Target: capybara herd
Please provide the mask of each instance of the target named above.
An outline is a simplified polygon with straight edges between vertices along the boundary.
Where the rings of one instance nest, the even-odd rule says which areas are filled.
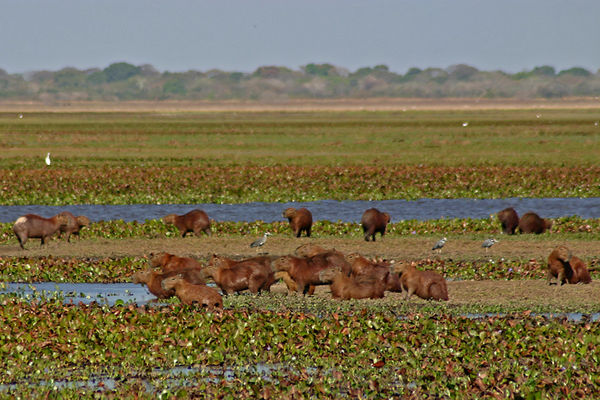
[[[434,272],[422,271],[426,279],[419,281],[412,278],[405,283],[402,275],[417,274],[416,268],[407,273],[394,267],[393,263],[368,259],[357,253],[345,255],[334,249],[324,249],[316,245],[306,244],[297,248],[295,254],[279,257],[262,256],[237,260],[213,254],[205,267],[193,259],[166,253],[150,254],[149,259],[151,268],[136,272],[132,277],[133,282],[146,284],[150,292],[160,299],[176,296],[185,304],[197,303],[211,309],[222,308],[222,300],[218,293],[206,285],[205,281],[212,280],[224,295],[231,295],[246,290],[254,294],[269,290],[278,278],[283,280],[290,293],[297,293],[301,295],[312,295],[316,286],[328,285],[334,299],[346,299],[383,298],[386,291],[394,292],[409,291],[411,296],[414,293],[425,299],[448,300],[445,282],[442,276]]]

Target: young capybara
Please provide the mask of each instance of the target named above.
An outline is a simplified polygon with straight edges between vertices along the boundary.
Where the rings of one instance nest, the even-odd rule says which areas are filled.
[[[194,259],[189,257],[181,257],[165,252],[155,254],[153,253],[150,254],[150,264],[153,268],[160,267],[163,273],[166,273],[175,271],[179,271],[187,269],[202,269],[202,265]]]
[[[13,231],[17,237],[21,248],[24,249],[25,244],[29,238],[40,238],[42,247],[62,226],[67,226],[68,222],[66,217],[60,214],[50,218],[46,218],[33,214],[27,214],[18,218],[13,226]]]
[[[531,233],[540,234],[550,229],[552,225],[552,221],[547,219],[543,219],[539,217],[536,213],[532,212],[528,212],[520,218],[518,226],[520,233]]]
[[[312,222],[313,222],[311,213],[308,209],[304,208],[297,209],[293,208],[286,208],[283,213],[283,217],[288,219],[290,227],[293,233],[296,237],[300,237],[302,232],[305,232],[306,236],[310,238],[311,232]]]
[[[417,270],[413,264],[403,264],[392,267],[393,272],[400,274],[400,279],[402,288],[405,292],[405,300],[409,299],[413,293],[423,299],[448,300],[448,293],[445,279],[439,273],[432,271],[423,271]]]
[[[269,291],[271,286],[275,280],[274,273],[269,267],[268,271],[263,264],[252,261],[247,261],[228,267],[210,265],[203,269],[204,276],[210,276],[225,294],[232,294],[246,289],[253,293],[257,293],[260,291]]]
[[[402,288],[399,275],[398,274],[390,273],[390,264],[386,262],[374,262],[357,253],[352,253],[345,257],[351,266],[351,275],[358,280],[372,280],[374,279],[383,283],[385,290],[393,292],[401,292]]]
[[[346,300],[347,299],[384,298],[385,284],[379,279],[361,277],[349,276],[342,272],[339,267],[332,267],[324,270],[319,273],[321,281],[331,281],[330,289],[333,298]]]
[[[61,225],[59,229],[59,238],[61,238],[63,232],[66,233],[67,242],[70,242],[70,237],[73,233],[73,235],[79,236],[79,232],[81,228],[87,226],[91,223],[90,219],[85,216],[76,216],[71,213],[72,212],[64,211],[58,214],[65,217],[68,221],[66,225]]]
[[[310,286],[322,285],[332,283],[329,281],[322,281],[319,276],[319,272],[327,268],[331,267],[331,265],[321,259],[313,260],[313,258],[299,257],[288,255],[276,259],[272,264],[272,268],[276,271],[284,271],[288,273],[290,277],[296,284],[297,293],[308,294]]]
[[[385,235],[386,227],[389,222],[391,218],[388,213],[383,213],[378,210],[374,208],[372,208],[365,211],[362,216],[361,221],[361,225],[363,229],[365,241],[369,241],[370,236],[374,242],[376,233],[380,233],[382,237]]]
[[[170,214],[164,217],[163,221],[168,224],[172,224],[177,227],[183,237],[185,237],[188,232],[193,232],[196,236],[200,236],[201,232],[205,232],[209,237],[211,234],[211,223],[209,217],[203,210],[195,209],[183,215]]]
[[[161,300],[173,296],[174,292],[173,290],[164,290],[161,284],[163,280],[172,276],[179,274],[187,281],[193,284],[205,284],[201,271],[196,269],[192,269],[174,272],[164,273],[158,272],[150,268],[136,272],[132,277],[132,282],[135,283],[146,284],[150,293],[151,293]]]
[[[178,274],[165,279],[161,283],[163,290],[168,291],[174,291],[175,295],[179,298],[182,303],[190,305],[197,303],[209,309],[222,309],[223,307],[222,296],[214,289],[202,284],[193,284],[187,281],[181,274]]]
[[[587,284],[591,282],[591,277],[585,263],[579,258],[573,255],[571,251],[565,246],[557,246],[550,254],[548,258],[548,265],[547,280],[549,285],[551,285],[553,278],[556,278],[558,283],[562,285],[567,282],[571,284],[583,283]]]
[[[519,224],[519,218],[517,213],[514,208],[508,207],[498,212],[497,215],[498,219],[501,223],[503,233],[510,235],[515,234],[515,231]]]

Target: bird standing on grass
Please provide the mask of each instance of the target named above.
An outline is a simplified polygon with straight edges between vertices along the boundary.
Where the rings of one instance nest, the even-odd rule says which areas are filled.
[[[498,242],[499,241],[493,238],[489,238],[491,239],[486,239],[482,244],[482,248],[483,246],[486,250],[486,254],[488,250],[488,249],[494,245],[494,244]]]
[[[45,162],[48,166],[49,165],[51,164],[50,153],[50,152],[48,152],[46,158],[45,157]]]
[[[433,247],[432,250],[439,250],[439,253],[441,253],[442,249],[445,244],[448,238],[444,237],[438,241]]]
[[[267,237],[271,235],[271,233],[267,232],[266,231],[264,235],[262,238],[258,239],[250,244],[250,247],[253,248],[257,248],[262,246],[266,243],[267,239]]]

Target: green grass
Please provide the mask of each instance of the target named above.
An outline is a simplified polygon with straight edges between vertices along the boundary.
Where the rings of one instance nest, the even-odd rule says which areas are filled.
[[[32,113],[19,120],[14,113],[0,114],[0,142],[4,150],[0,156],[0,166],[8,167],[18,165],[28,158],[41,162],[47,151],[53,152],[57,163],[63,167],[86,165],[137,165],[148,163],[167,165],[188,165],[198,162],[221,165],[253,163],[268,165],[279,163],[303,165],[384,164],[465,166],[484,165],[596,165],[596,156],[600,150],[600,128],[593,123],[600,119],[599,110],[511,110],[368,112],[275,112],[253,113],[243,112],[195,113]]]

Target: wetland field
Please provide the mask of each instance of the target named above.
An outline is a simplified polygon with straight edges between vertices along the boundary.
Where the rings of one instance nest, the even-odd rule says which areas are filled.
[[[271,293],[224,296],[224,311],[212,312],[180,304],[176,298],[140,304],[131,301],[70,303],[58,293],[35,296],[12,293],[0,294],[0,398],[523,398],[597,398],[600,391],[600,272],[600,219],[566,215],[554,219],[551,231],[538,235],[503,235],[496,217],[419,220],[392,219],[384,238],[365,243],[359,223],[316,220],[311,238],[294,238],[280,214],[276,221],[213,221],[212,236],[178,238],[177,230],[159,219],[95,221],[70,242],[54,237],[44,248],[33,238],[21,250],[9,223],[0,223],[0,290],[9,289],[13,283],[130,283],[132,274],[148,267],[148,254],[163,251],[196,258],[204,264],[213,253],[235,258],[291,254],[299,245],[308,243],[399,263],[415,263],[420,269],[437,271],[447,279],[450,300],[442,303],[387,292],[382,300],[332,300],[328,286],[320,286],[313,297],[288,294],[284,284],[276,282]],[[177,204],[275,202],[333,200],[558,198],[563,197],[600,198],[600,104],[556,103],[550,107],[522,104],[472,108],[450,101],[437,107],[411,108],[409,103],[396,107],[277,108],[137,108],[58,109],[5,107],[0,116],[0,206],[20,205],[133,204]],[[545,266],[548,255],[557,245],[566,245],[592,268],[589,285],[547,286]],[[247,245],[268,230],[274,235],[257,251]],[[430,250],[441,237],[449,238],[441,253]],[[500,240],[487,251],[480,244],[490,236]],[[49,152],[52,164],[43,162]]]

